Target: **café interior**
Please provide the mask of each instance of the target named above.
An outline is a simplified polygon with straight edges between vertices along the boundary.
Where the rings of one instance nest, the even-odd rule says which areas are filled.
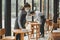
[[[60,0],[0,0],[0,40],[60,40]],[[28,20],[30,21],[25,22],[28,24],[24,25],[27,27],[24,29],[14,29],[14,28],[16,21],[17,16],[18,18],[19,13],[19,9],[23,8],[22,7],[27,1],[31,6],[31,10],[34,10],[38,12],[42,12],[43,14],[44,15],[45,15],[46,20],[44,26],[44,37],[41,37],[41,31],[40,33],[41,24],[38,22],[33,20],[35,19],[34,16],[29,17]],[[19,39],[15,39],[17,38],[17,34],[20,34],[20,38]],[[25,35],[26,33],[26,37]],[[41,28],[41,30],[42,30],[42,29]]]

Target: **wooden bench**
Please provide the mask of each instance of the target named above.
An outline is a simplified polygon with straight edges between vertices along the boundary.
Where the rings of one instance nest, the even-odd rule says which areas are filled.
[[[49,40],[60,40],[60,31],[56,30],[53,30],[50,36]]]
[[[2,39],[0,40],[15,40],[15,37],[7,36],[3,35],[7,32],[6,31],[5,29],[1,29],[0,32],[0,36],[2,36]]]
[[[28,33],[28,35],[28,40],[30,40],[29,37],[30,34],[29,33],[32,32],[27,30],[27,29],[15,29],[14,28],[13,33],[15,33],[15,38],[17,34],[20,34],[20,39],[23,40],[24,40],[24,34],[27,33]]]
[[[54,40],[60,40],[60,31],[56,30],[56,32],[52,32],[52,36]]]

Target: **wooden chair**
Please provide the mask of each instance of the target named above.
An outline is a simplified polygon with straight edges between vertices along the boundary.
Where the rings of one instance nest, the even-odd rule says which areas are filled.
[[[36,30],[36,40],[38,40],[38,38],[40,38],[40,24],[39,23],[31,23],[31,30],[32,30],[32,34],[34,34],[34,30]],[[34,35],[33,36],[34,36]]]
[[[3,37],[3,36],[5,33],[5,29],[0,29],[0,37]],[[0,40],[2,40],[2,38],[1,39]]]
[[[15,37],[8,36],[4,36],[4,35],[6,32],[6,30],[5,29],[1,29],[0,32],[0,36],[2,36],[2,39],[0,40],[15,40]]]
[[[56,29],[56,31],[58,27],[59,29],[59,24],[57,23],[53,23],[53,29]]]

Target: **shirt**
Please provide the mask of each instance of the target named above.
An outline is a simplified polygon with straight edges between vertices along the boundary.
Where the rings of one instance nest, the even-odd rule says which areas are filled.
[[[36,21],[41,24],[41,20],[42,12],[38,11],[34,12],[36,13],[35,17],[35,21]]]

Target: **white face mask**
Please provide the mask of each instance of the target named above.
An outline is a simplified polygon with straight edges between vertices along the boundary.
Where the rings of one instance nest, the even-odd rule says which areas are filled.
[[[24,9],[26,10],[24,11],[29,12],[29,9],[27,8]]]
[[[25,9],[26,12],[28,12],[30,11]]]

